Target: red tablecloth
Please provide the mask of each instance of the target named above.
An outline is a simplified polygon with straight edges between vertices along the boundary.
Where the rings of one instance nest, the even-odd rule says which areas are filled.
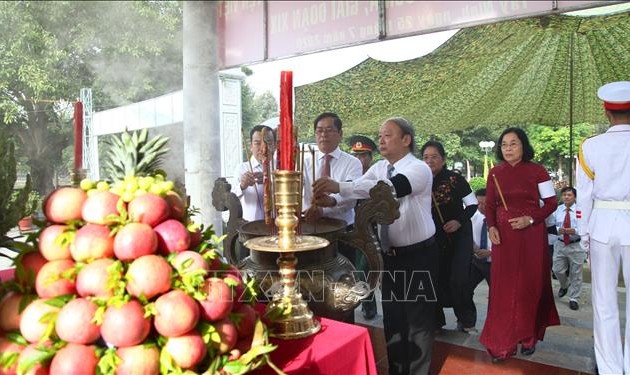
[[[273,343],[280,346],[271,355],[272,362],[288,374],[311,374],[376,375],[377,373],[370,336],[366,328],[324,318],[320,319],[322,330],[317,334],[308,338],[293,340],[286,340],[270,339]],[[267,367],[255,373],[258,374],[274,374],[273,370]]]
[[[5,281],[12,280],[14,276],[15,270],[16,269],[12,268],[10,269],[0,270],[0,281]]]

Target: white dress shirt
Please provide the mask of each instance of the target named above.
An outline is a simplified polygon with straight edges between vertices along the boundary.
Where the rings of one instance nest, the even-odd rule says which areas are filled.
[[[578,233],[581,237],[589,234],[590,238],[602,243],[608,243],[611,236],[618,238],[621,245],[630,245],[630,209],[593,208],[594,202],[598,200],[616,202],[630,202],[630,150],[630,124],[621,124],[609,127],[606,133],[585,140],[581,146],[580,161],[577,170],[577,197],[582,216],[578,220]],[[594,173],[595,177],[591,179],[584,170],[583,163]]]
[[[486,238],[487,247],[486,245],[487,250],[491,250],[492,244],[489,238],[487,228],[484,234],[481,233],[483,222],[485,216],[478,209],[471,218],[472,227],[473,235],[473,242],[479,249],[481,245],[481,237],[483,234]],[[489,263],[491,261],[491,257],[485,258]]]
[[[560,233],[559,229],[563,227],[566,211],[566,205],[564,204],[559,205],[554,214],[555,224],[558,230],[557,240],[563,241],[564,235]],[[575,202],[569,209],[570,223],[570,228],[576,229],[577,234],[577,219],[576,214],[579,209]],[[570,234],[570,240],[573,241],[579,240],[579,236],[576,234]]]
[[[264,202],[263,197],[264,192],[262,183],[257,183],[252,186],[248,186],[245,190],[241,190],[240,185],[241,176],[246,172],[250,171],[250,164],[247,162],[243,162],[239,167],[237,174],[237,182],[236,186],[233,186],[232,191],[239,197],[243,211],[243,219],[248,221],[263,220],[264,218],[264,210],[263,206]],[[261,164],[252,156],[250,159],[251,165],[254,173],[259,172],[263,172]]]
[[[435,227],[431,213],[431,197],[433,176],[431,170],[425,162],[418,159],[409,153],[393,165],[395,169],[393,175],[402,174],[406,176],[411,186],[411,193],[398,199],[399,203],[400,218],[388,226],[388,233],[389,241],[393,247],[402,247],[421,242],[428,239],[435,234]],[[374,187],[380,179],[391,185],[391,181],[387,179],[387,167],[389,163],[385,160],[381,160],[373,165],[363,176],[351,182],[340,182],[340,196],[361,199],[369,198],[369,190]]]
[[[341,151],[338,146],[334,151],[329,154],[333,157],[330,161],[330,178],[336,181],[343,182],[357,180],[362,174],[362,163],[356,158],[348,153]],[[354,224],[354,208],[356,204],[356,199],[352,198],[344,197],[338,194],[331,195],[338,203],[333,207],[327,207],[323,208],[323,216],[344,220],[349,225]],[[312,157],[305,158],[304,163],[304,183],[303,206],[303,211],[305,211],[311,206],[312,192]],[[326,155],[318,150],[315,155],[316,160],[315,169],[315,179],[320,179]]]

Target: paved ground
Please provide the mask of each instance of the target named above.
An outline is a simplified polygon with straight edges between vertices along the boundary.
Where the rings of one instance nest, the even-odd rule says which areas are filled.
[[[593,373],[595,363],[593,350],[591,292],[591,283],[584,283],[579,311],[574,311],[569,308],[567,296],[560,298],[556,297],[556,306],[561,319],[561,325],[549,328],[544,341],[538,344],[536,352],[530,357],[526,357],[519,354],[518,358],[569,369],[585,373]],[[488,295],[488,285],[484,282],[476,289],[474,298],[478,313],[477,333],[471,334],[456,331],[456,320],[452,309],[445,309],[447,322],[446,329],[435,338],[439,341],[484,351],[484,347],[479,342],[479,336],[486,318]],[[382,328],[382,310],[378,303],[378,314],[374,319],[366,321],[361,314],[360,307],[355,311],[355,319],[358,324]],[[622,320],[622,328],[625,324],[625,288],[619,287],[618,292],[620,311],[620,316]],[[556,294],[560,284],[556,280],[552,280],[553,289]],[[589,269],[585,267],[585,278],[590,280]]]

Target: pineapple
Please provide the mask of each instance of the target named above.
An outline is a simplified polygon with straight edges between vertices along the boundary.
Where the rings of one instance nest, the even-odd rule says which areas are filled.
[[[138,177],[155,175],[162,161],[162,157],[170,150],[166,147],[169,138],[160,135],[148,140],[148,129],[144,129],[139,132],[134,132],[131,135],[127,132],[123,132],[120,138],[112,136],[108,153],[108,160],[106,163],[106,169],[112,181],[121,181],[128,177]]]

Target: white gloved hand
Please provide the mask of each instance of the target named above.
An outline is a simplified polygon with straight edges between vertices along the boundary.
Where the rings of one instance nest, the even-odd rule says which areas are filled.
[[[582,235],[580,238],[580,243],[579,241],[580,246],[583,250],[588,251],[590,247],[590,239],[588,235]]]

